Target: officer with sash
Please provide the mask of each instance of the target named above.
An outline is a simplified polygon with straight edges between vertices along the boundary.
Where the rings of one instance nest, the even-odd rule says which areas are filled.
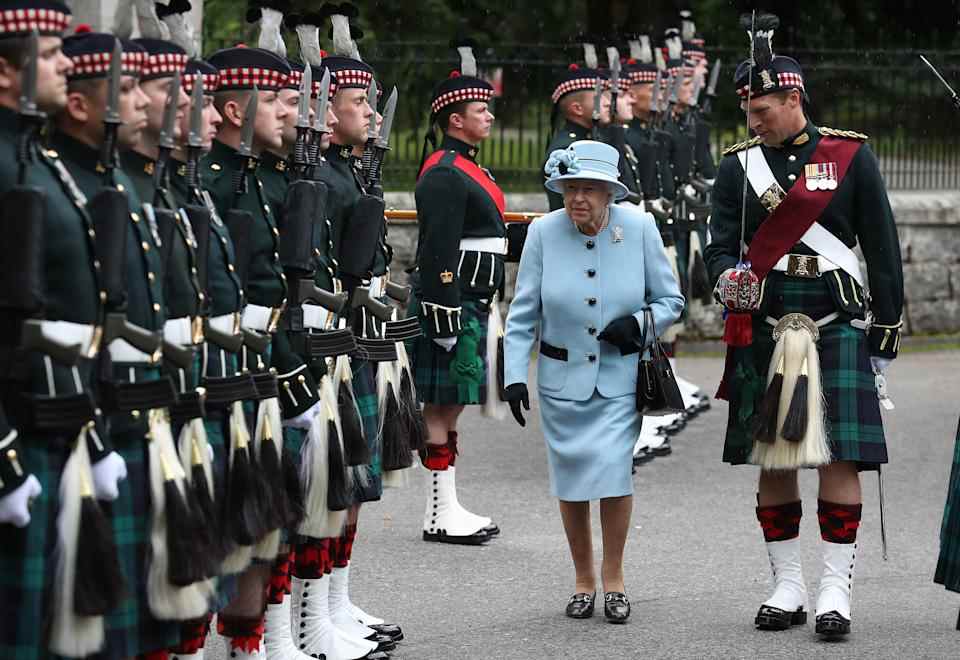
[[[83,195],[55,151],[41,148],[40,131],[45,119],[63,110],[67,103],[66,76],[72,66],[61,50],[61,37],[70,19],[70,10],[58,1],[20,0],[0,6],[0,193],[3,197],[3,232],[9,252],[0,271],[0,312],[4,327],[0,443],[0,599],[0,656],[41,659],[50,653],[79,658],[105,648],[104,615],[117,608],[125,589],[108,520],[96,501],[131,497],[119,480],[123,463],[110,458],[107,474],[98,476],[97,469],[113,452],[92,398],[104,308],[100,295],[103,285],[95,249],[96,233]],[[76,567],[92,558],[101,572],[88,576]],[[60,551],[54,557],[49,550],[57,545]]]
[[[560,122],[545,152],[545,161],[554,150],[568,148],[575,141],[589,139],[601,124],[606,125],[610,120],[610,96],[602,92],[608,74],[600,71],[595,46],[589,42],[583,44],[585,66],[573,62],[560,76],[550,98],[553,104],[551,125]],[[562,208],[563,204],[561,195],[548,190],[547,195],[550,211]],[[596,95],[600,92],[599,101]]]
[[[851,593],[856,557],[864,552],[857,539],[862,507],[858,470],[878,470],[888,459],[880,410],[884,369],[896,355],[900,345],[903,281],[897,230],[875,156],[861,133],[815,126],[803,111],[808,98],[801,66],[792,58],[772,54],[772,37],[779,20],[766,14],[740,19],[751,38],[751,57],[736,69],[735,88],[754,138],[725,150],[714,192],[710,243],[704,252],[718,300],[727,308],[725,335],[728,354],[719,396],[730,402],[723,459],[730,463],[761,466],[756,509],[773,571],[774,592],[756,614],[757,628],[779,630],[807,621],[808,596],[802,572],[798,534],[802,511],[797,481],[799,467],[817,467],[819,474],[818,514],[823,562],[815,604],[816,632],[828,638],[848,634],[851,626]],[[859,246],[866,263],[866,274],[852,248]]]
[[[424,335],[412,344],[411,354],[418,394],[423,403],[428,433],[427,446],[421,457],[428,474],[427,504],[423,524],[423,537],[426,541],[482,545],[500,532],[489,517],[475,515],[462,507],[457,498],[455,480],[458,436],[457,421],[465,405],[496,405],[501,397],[495,375],[497,357],[488,350],[495,338],[489,334],[500,332],[498,301],[504,283],[504,256],[508,250],[503,215],[505,208],[504,195],[490,173],[476,163],[480,143],[489,136],[494,117],[488,109],[494,88],[478,76],[471,45],[460,45],[461,67],[435,87],[431,104],[431,124],[441,129],[443,138],[438,147],[421,165],[416,191],[419,230],[413,298],[409,314],[419,316]]]

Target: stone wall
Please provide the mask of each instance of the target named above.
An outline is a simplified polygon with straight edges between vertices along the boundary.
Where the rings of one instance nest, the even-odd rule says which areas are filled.
[[[925,192],[891,192],[890,199],[898,225],[903,259],[906,300],[904,318],[907,333],[916,335],[960,332],[960,193],[941,191]],[[414,222],[396,222],[391,225],[389,239],[395,250],[393,272],[396,279],[406,281],[406,276],[403,271],[413,263],[416,248],[417,228]],[[718,338],[722,333],[721,308],[717,305],[706,306],[694,301],[690,308],[684,336],[695,339]],[[543,194],[507,194],[507,209],[528,211],[546,211],[546,200]],[[413,193],[387,193],[387,208],[412,209],[414,205]],[[511,297],[516,274],[516,264],[508,264],[507,299]]]

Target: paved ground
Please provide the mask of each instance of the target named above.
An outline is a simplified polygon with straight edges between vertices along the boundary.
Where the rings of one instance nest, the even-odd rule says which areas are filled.
[[[503,530],[501,538],[482,548],[432,545],[419,541],[423,483],[417,474],[407,489],[388,491],[383,501],[363,511],[352,576],[354,599],[365,608],[403,626],[407,639],[392,656],[398,660],[592,658],[840,658],[957,658],[960,654],[960,632],[954,630],[960,598],[932,583],[940,522],[960,404],[960,353],[908,353],[889,371],[890,390],[898,409],[885,415],[892,463],[884,473],[889,562],[881,558],[877,477],[872,473],[863,477],[865,513],[854,593],[854,634],[843,643],[825,644],[815,639],[812,624],[783,633],[755,632],[751,620],[768,591],[768,564],[753,512],[755,469],[747,467],[732,468],[719,462],[726,407],[718,402],[674,440],[674,454],[641,467],[637,474],[633,529],[626,552],[627,589],[633,604],[633,617],[625,627],[606,624],[599,613],[590,621],[572,621],[562,614],[574,582],[556,504],[550,496],[543,443],[536,414],[524,431],[511,422],[492,423],[471,411],[463,420],[459,477],[462,501],[475,512],[494,515]],[[814,592],[819,572],[814,474],[801,479],[806,513],[802,525],[808,588]],[[680,373],[713,392],[722,364],[714,358],[691,358],[680,362]],[[599,523],[595,520],[595,543],[599,552]]]

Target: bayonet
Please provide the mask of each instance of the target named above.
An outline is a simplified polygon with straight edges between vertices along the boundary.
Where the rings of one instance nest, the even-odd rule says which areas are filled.
[[[368,104],[373,111],[373,115],[370,119],[367,134],[367,140],[365,144],[361,160],[362,170],[364,177],[368,184],[372,184],[374,175],[373,168],[373,164],[374,144],[379,135],[379,131],[377,123],[377,84],[375,79],[372,79],[368,88],[367,101]]]
[[[298,171],[299,176],[303,176],[306,168],[309,166],[308,147],[311,129],[309,116],[312,92],[312,67],[306,63],[304,70],[299,91],[297,122],[296,127],[297,135],[293,153],[293,161]]]
[[[203,137],[201,133],[204,93],[203,75],[199,72],[196,77],[191,95],[191,103],[189,113],[189,124],[187,144],[186,181],[189,188],[198,197],[197,202],[203,204],[199,194],[200,184],[198,166],[203,147]]]
[[[122,46],[119,39],[115,39],[111,57],[108,78],[108,88],[104,118],[105,130],[101,154],[101,164],[104,169],[108,186],[113,184],[113,171],[116,166],[116,142],[117,132],[121,123],[119,111],[119,102],[122,74]]]
[[[320,146],[322,135],[330,132],[327,123],[327,112],[329,104],[330,74],[329,69],[325,69],[321,78],[320,87],[311,139],[309,154],[311,165],[315,167],[322,164],[323,160],[320,153]]]
[[[27,56],[23,66],[23,73],[19,103],[19,117],[22,125],[18,141],[18,181],[21,186],[25,183],[27,165],[30,159],[30,146],[42,126],[46,115],[38,109],[36,102],[38,75],[39,36],[35,27],[29,39]]]
[[[701,108],[701,114],[710,114],[712,107],[712,101],[716,95],[716,89],[722,64],[721,60],[718,58],[714,63],[713,68],[711,71],[709,82],[706,91],[706,97]]]
[[[373,140],[377,138],[379,134],[379,131],[376,119],[377,110],[378,86],[375,79],[371,79],[370,85],[368,89],[367,102],[375,115],[371,119],[367,134],[368,140]]]
[[[603,85],[603,80],[598,73],[595,84],[594,91],[594,97],[593,108],[591,117],[592,121],[592,137],[597,140],[599,136],[599,126],[601,117]]]
[[[659,104],[661,95],[662,75],[662,71],[658,70],[654,81],[650,105],[650,109],[653,114],[659,113]]]
[[[167,170],[170,154],[175,146],[175,128],[177,117],[177,112],[181,91],[181,75],[179,70],[176,70],[172,79],[165,104],[158,144],[158,156],[155,171],[155,183],[156,195],[160,195],[167,187]],[[158,206],[156,198],[153,202]]]
[[[920,59],[927,65],[934,74],[947,89],[955,106],[960,110],[960,97],[957,93],[933,65],[929,62],[925,56],[919,55]]]
[[[619,92],[619,83],[621,67],[619,55],[616,49],[612,47],[608,49],[608,60],[611,73],[610,78],[611,100],[611,123],[615,125],[617,116],[617,110],[616,106]]]
[[[252,89],[244,111],[241,127],[239,145],[237,151],[237,158],[241,161],[234,173],[234,189],[236,194],[246,194],[246,173],[248,161],[254,158],[252,150],[255,122],[258,107],[259,95],[258,87],[254,85]]]
[[[398,98],[398,92],[396,87],[394,86],[387,100],[382,114],[383,118],[376,144],[378,148],[385,150],[389,150],[389,140],[395,115]]]
[[[691,107],[698,108],[700,95],[703,87],[704,79],[703,73],[698,71],[695,75],[694,86],[691,95]]]

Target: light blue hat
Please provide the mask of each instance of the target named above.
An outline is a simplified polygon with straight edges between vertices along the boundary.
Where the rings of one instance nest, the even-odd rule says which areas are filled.
[[[544,167],[545,174],[549,177],[545,184],[546,189],[563,195],[563,181],[587,179],[601,181],[610,185],[613,191],[615,201],[621,200],[629,194],[629,190],[619,179],[619,155],[616,149],[604,143],[591,140],[581,140],[573,143],[566,149],[559,149],[552,152]]]

